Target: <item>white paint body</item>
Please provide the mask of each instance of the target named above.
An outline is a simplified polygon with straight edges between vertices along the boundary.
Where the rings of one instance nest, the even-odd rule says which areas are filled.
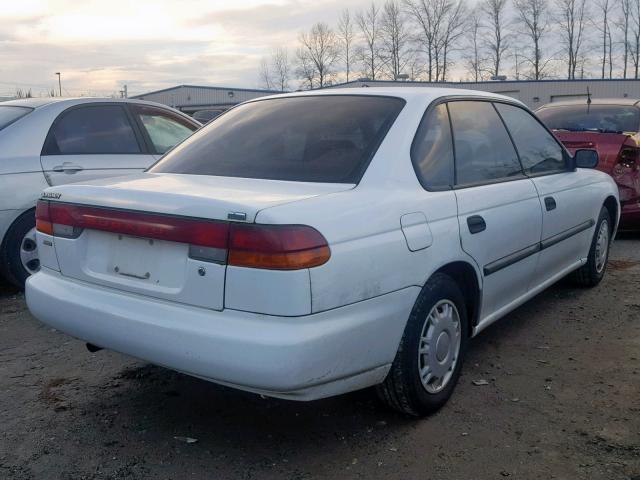
[[[54,121],[68,109],[82,105],[123,104],[149,105],[188,118],[176,110],[150,102],[118,99],[80,98],[65,99],[59,98],[42,98],[3,102],[2,106],[17,106],[33,108],[31,112],[15,122],[0,130],[0,245],[14,221],[25,212],[33,209],[42,191],[49,186],[88,181],[93,179],[126,175],[142,171],[157,161],[158,156],[149,153],[100,155],[41,155],[46,137]]]
[[[449,95],[472,95],[501,100],[499,95],[443,89],[372,89],[334,90],[312,94],[389,95],[405,98],[406,104],[383,141],[358,185],[323,184],[169,174],[144,173],[133,177],[52,188],[46,191],[61,194],[61,201],[194,217],[225,219],[228,212],[247,212],[247,221],[262,224],[304,224],[317,229],[327,240],[332,254],[327,263],[307,270],[275,271],[208,264],[188,259],[177,243],[166,261],[180,263],[169,268],[160,253],[145,261],[165,279],[156,285],[141,280],[120,278],[98,264],[110,261],[109,241],[86,231],[75,240],[37,234],[43,269],[27,281],[27,302],[34,315],[49,325],[97,345],[128,354],[211,381],[278,397],[308,400],[337,394],[381,383],[393,362],[406,322],[422,287],[435,272],[455,262],[463,262],[474,270],[481,296],[472,335],[585,262],[594,226],[488,276],[482,267],[580,223],[597,219],[607,197],[617,200],[617,187],[610,177],[594,170],[579,169],[564,173],[467,188],[433,192],[425,190],[418,181],[410,159],[411,143],[424,112],[432,102]],[[145,249],[131,241],[118,250],[123,262],[136,262]],[[469,236],[466,217],[481,213],[488,223],[485,231]],[[540,196],[553,191],[559,207],[550,214],[545,211]],[[211,270],[211,278],[196,276],[199,265]]]

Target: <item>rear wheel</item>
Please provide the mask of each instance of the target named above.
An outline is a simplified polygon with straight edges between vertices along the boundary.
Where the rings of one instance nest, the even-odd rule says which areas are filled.
[[[0,254],[0,263],[2,272],[6,279],[19,288],[24,288],[25,281],[30,275],[35,273],[39,270],[40,266],[35,233],[35,218],[34,211],[31,210],[24,213],[15,221],[6,234]]]
[[[433,276],[423,288],[409,318],[394,361],[385,381],[377,387],[378,394],[382,401],[392,408],[406,414],[417,416],[422,416],[434,412],[444,405],[452,393],[458,380],[468,339],[468,321],[463,294],[454,280],[445,274],[438,273]]]
[[[578,285],[585,287],[593,287],[599,284],[605,274],[611,240],[612,225],[609,212],[604,206],[601,210],[596,226],[590,249],[588,256],[587,263],[574,272],[573,279]]]

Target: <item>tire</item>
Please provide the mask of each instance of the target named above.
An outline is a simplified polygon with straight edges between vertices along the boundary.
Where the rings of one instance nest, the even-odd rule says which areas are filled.
[[[39,269],[39,261],[37,255],[37,250],[34,239],[35,227],[35,215],[33,210],[29,210],[21,215],[11,226],[6,234],[0,250],[0,270],[6,279],[17,287],[23,289],[27,278],[33,273]],[[23,264],[23,257],[29,260],[28,264],[32,267],[31,271],[27,270]],[[28,234],[32,234],[34,238],[25,238]],[[24,253],[21,257],[21,251],[24,246]]]
[[[587,263],[575,271],[572,275],[572,280],[579,286],[589,288],[598,285],[605,275],[611,241],[611,236],[613,230],[610,215],[607,209],[604,206],[601,210],[595,229],[588,255]],[[607,238],[600,238],[602,234]],[[605,250],[602,250],[603,246]]]
[[[451,395],[459,378],[468,341],[468,321],[463,294],[455,281],[447,275],[437,272],[425,285],[420,293],[411,313],[392,366],[384,382],[376,387],[378,395],[387,406],[404,414],[421,417],[435,412],[445,404]],[[430,318],[434,311],[445,316],[444,310],[450,308],[452,314],[458,313],[457,329],[459,344],[452,334],[451,322],[442,322],[441,327],[447,326],[447,332],[438,328]],[[429,328],[432,336],[429,346],[428,354],[419,354],[419,348],[424,345],[421,338],[425,334],[429,335]],[[421,369],[424,373],[427,363],[435,378],[425,386],[421,377]],[[448,346],[446,358],[442,354],[444,347]],[[447,338],[443,337],[444,332]]]

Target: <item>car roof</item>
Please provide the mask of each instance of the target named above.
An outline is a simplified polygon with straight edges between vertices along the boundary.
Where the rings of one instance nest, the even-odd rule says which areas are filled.
[[[459,88],[429,87],[406,87],[397,86],[393,87],[329,88],[303,91],[268,96],[250,100],[250,102],[276,98],[306,96],[329,95],[353,95],[376,96],[390,96],[402,98],[408,101],[419,98],[431,101],[444,97],[480,97],[490,99],[501,100],[516,103],[524,106],[519,100],[506,96],[490,92],[471,90]]]
[[[590,105],[609,105],[632,106],[636,106],[640,101],[639,99],[635,98],[592,98]],[[581,99],[552,102],[545,105],[540,108],[546,108],[579,105],[587,105],[587,98],[581,98]]]
[[[171,109],[168,106],[154,102],[147,101],[128,98],[124,99],[120,98],[102,97],[74,97],[70,98],[64,97],[43,97],[41,98],[32,98],[12,100],[1,102],[0,106],[19,106],[33,108],[39,108],[47,105],[56,104],[61,104],[67,106],[71,106],[79,104],[99,102],[120,103],[131,103],[157,106]]]

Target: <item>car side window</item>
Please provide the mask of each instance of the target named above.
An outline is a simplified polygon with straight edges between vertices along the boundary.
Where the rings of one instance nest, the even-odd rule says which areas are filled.
[[[417,174],[423,186],[428,189],[441,189],[450,188],[454,183],[454,166],[453,145],[449,117],[446,104],[442,103],[433,108],[421,121],[411,148],[411,157]]]
[[[524,175],[514,147],[504,125],[492,104],[486,101],[453,101],[448,103],[453,131],[456,173],[456,184],[460,185],[480,183],[490,183],[496,181]]]
[[[116,105],[90,105],[70,109],[64,112],[57,118],[48,134],[43,150],[43,155],[92,154],[131,154],[142,153],[126,112],[122,106]]]
[[[136,106],[132,109],[148,135],[156,154],[163,154],[170,149],[190,136],[197,127],[176,115],[158,108],[143,106]]]
[[[513,139],[519,154],[521,162],[526,173],[535,174],[565,171],[567,167],[562,147],[544,127],[528,112],[521,108],[511,105],[496,103],[496,107],[503,119]]]

